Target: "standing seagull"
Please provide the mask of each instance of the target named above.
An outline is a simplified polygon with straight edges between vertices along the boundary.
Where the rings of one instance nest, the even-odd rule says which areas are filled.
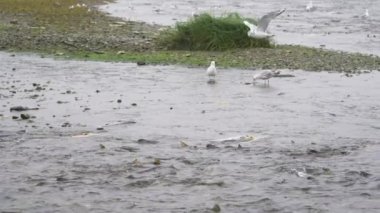
[[[365,10],[364,18],[368,18],[369,16],[369,11],[370,10],[366,9]]]
[[[215,77],[217,73],[217,71],[215,65],[215,61],[211,61],[211,63],[209,67],[207,68],[207,72],[206,72],[209,78],[209,82],[215,82]]]
[[[261,79],[259,80],[264,80],[264,84],[265,86],[265,82],[266,80],[268,87],[269,85],[269,79],[274,76],[279,74],[279,71],[276,71],[266,70],[264,71],[254,75],[253,78],[253,84],[255,84],[256,80]]]
[[[260,19],[258,22],[257,26],[245,20],[244,23],[245,25],[249,27],[248,36],[254,38],[266,38],[274,36],[274,35],[267,33],[267,29],[269,24],[271,20],[275,18],[281,14],[286,10],[284,9],[282,10],[274,11],[267,14],[260,18]]]
[[[308,4],[306,6],[306,11],[308,11],[309,12],[314,10],[316,8],[314,8],[312,0],[310,0]]]

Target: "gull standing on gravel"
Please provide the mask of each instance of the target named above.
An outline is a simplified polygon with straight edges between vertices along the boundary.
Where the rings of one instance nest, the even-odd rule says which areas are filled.
[[[284,9],[282,10],[274,11],[267,14],[260,18],[260,19],[258,22],[257,26],[251,23],[246,20],[244,22],[245,25],[249,27],[248,36],[254,38],[266,38],[274,36],[274,35],[268,33],[267,30],[269,24],[271,20],[275,18],[281,14],[286,10]]]
[[[211,61],[210,66],[208,67],[206,72],[209,78],[209,81],[215,81],[215,77],[217,73],[217,71],[215,65],[215,61]]]
[[[257,83],[256,82],[256,80],[264,80],[264,86],[266,83],[267,82],[268,87],[269,85],[269,79],[273,77],[274,76],[279,74],[279,71],[266,70],[264,71],[263,71],[259,73],[254,75],[253,78],[253,84]]]

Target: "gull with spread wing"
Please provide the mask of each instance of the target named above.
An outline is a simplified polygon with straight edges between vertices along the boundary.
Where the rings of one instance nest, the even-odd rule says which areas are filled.
[[[246,20],[244,22],[245,25],[249,27],[248,36],[254,38],[266,38],[274,36],[274,35],[268,33],[267,30],[269,24],[271,20],[275,18],[281,14],[286,10],[284,9],[282,10],[274,11],[267,14],[260,18],[260,19],[258,22],[257,26],[251,23]]]

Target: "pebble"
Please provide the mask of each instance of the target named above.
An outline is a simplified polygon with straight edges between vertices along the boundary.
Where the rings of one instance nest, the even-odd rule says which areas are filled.
[[[30,115],[25,113],[26,114],[22,114],[20,115],[21,119],[25,120],[30,119]]]
[[[147,65],[146,64],[146,62],[142,61],[138,61],[137,64],[139,66]]]

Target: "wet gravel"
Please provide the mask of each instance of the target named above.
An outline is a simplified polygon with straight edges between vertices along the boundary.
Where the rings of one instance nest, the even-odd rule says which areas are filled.
[[[13,55],[2,52],[0,56],[0,101],[0,212],[229,212],[377,212],[380,207],[380,168],[379,163],[380,139],[380,101],[380,73],[376,72],[348,77],[342,74],[322,72],[316,73],[282,70],[282,74],[295,76],[270,79],[270,88],[261,84],[251,85],[253,70],[220,69],[215,84],[208,84],[205,69],[192,69],[174,66],[141,66],[129,63],[110,63],[54,60],[19,54]],[[21,111],[9,110],[17,106],[39,109]],[[21,113],[30,115],[27,119],[20,119]]]

